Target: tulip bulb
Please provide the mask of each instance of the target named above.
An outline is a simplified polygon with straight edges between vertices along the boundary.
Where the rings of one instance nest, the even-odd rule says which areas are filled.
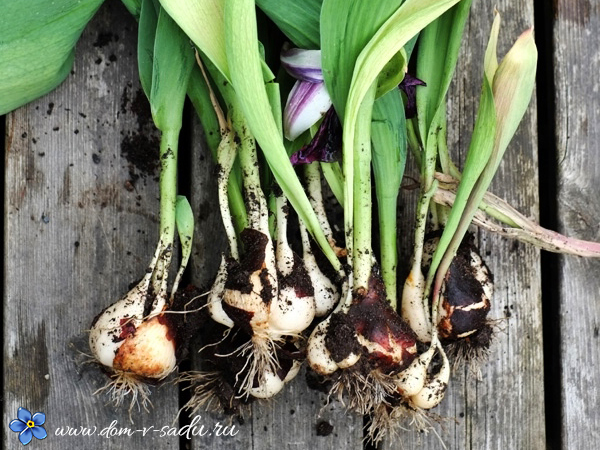
[[[175,350],[174,339],[167,322],[151,315],[160,313],[165,305],[165,298],[156,297],[147,312],[149,276],[148,274],[143,280],[122,298],[104,310],[94,321],[90,330],[89,343],[92,354],[98,362],[111,369],[123,370],[137,377],[162,379],[174,369],[174,354]],[[140,354],[143,348],[149,349],[158,348],[165,350],[165,355],[159,355],[154,352],[144,356]],[[130,354],[135,354],[134,359],[138,363],[128,362]],[[143,342],[142,335],[146,336],[150,341]],[[147,319],[144,315],[152,317]]]
[[[315,317],[322,317],[331,312],[340,299],[340,293],[338,287],[321,270],[318,265],[312,249],[308,233],[304,224],[300,221],[300,229],[303,246],[303,261],[311,283],[314,289],[315,309]]]
[[[277,375],[273,373],[270,369],[266,369],[262,375],[258,377],[259,381],[257,386],[252,386],[248,391],[249,394],[256,398],[265,399],[270,398],[274,396],[282,390],[284,386],[284,381]]]
[[[493,293],[493,283],[491,274],[474,246],[470,244],[462,243],[445,277],[441,292],[438,322],[438,329],[442,340],[450,341],[465,338],[477,332],[487,324],[487,315],[490,309],[490,300]]]
[[[115,369],[135,374],[145,378],[162,379],[169,375],[176,367],[176,354],[175,337],[166,315],[159,315],[143,322],[123,343],[115,356],[113,365]]]
[[[486,357],[492,334],[491,322],[487,317],[491,307],[491,298],[493,294],[493,276],[473,243],[473,236],[468,234],[460,245],[443,281],[440,293],[437,321],[437,328],[440,339],[454,363],[462,361],[475,361],[482,360]],[[428,264],[439,241],[439,232],[425,241],[423,258],[424,266]]]
[[[123,297],[98,315],[92,324],[89,337],[89,344],[92,354],[96,361],[109,369],[111,373],[111,381],[97,392],[108,390],[117,407],[127,395],[131,394],[130,414],[138,400],[146,408],[148,401],[149,390],[144,381],[149,380],[161,381],[176,369],[176,338],[174,328],[167,315],[163,313],[166,303],[166,295],[149,296],[149,288],[152,274],[148,273],[141,281]]]
[[[296,335],[305,330],[312,322],[315,316],[315,304],[314,289],[310,281],[309,276],[302,260],[292,249],[287,238],[287,227],[289,207],[285,198],[281,195],[276,198],[277,241],[276,252],[276,260],[279,290],[277,297],[273,299],[269,307],[269,326],[273,333],[278,332],[282,334]]]

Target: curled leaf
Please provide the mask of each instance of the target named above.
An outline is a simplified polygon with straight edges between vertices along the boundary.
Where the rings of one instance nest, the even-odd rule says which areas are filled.
[[[533,36],[533,30],[529,29],[522,34],[502,60],[495,73],[492,87],[493,91],[498,125],[496,139],[496,144],[502,154],[516,130],[529,104],[533,91],[537,62],[537,51]]]

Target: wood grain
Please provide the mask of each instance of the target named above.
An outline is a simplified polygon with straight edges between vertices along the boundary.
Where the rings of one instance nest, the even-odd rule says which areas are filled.
[[[559,231],[566,235],[596,241],[600,241],[600,200],[598,196],[598,186],[600,182],[600,133],[597,124],[600,119],[600,40],[596,31],[600,25],[600,12],[597,3],[585,1],[568,2],[560,0],[556,2],[554,29],[554,64],[556,115],[555,122],[558,156],[558,208]],[[560,299],[560,353],[562,396],[562,448],[571,450],[586,449],[600,437],[600,415],[597,408],[600,403],[600,354],[598,343],[600,324],[600,261],[569,257],[560,257],[558,282]]]
[[[57,90],[8,115],[6,140],[4,339],[4,424],[15,418],[19,407],[46,413],[47,439],[39,446],[49,449],[82,448],[179,448],[179,437],[160,437],[158,433],[106,439],[98,434],[115,419],[117,427],[141,428],[170,426],[178,409],[177,389],[171,385],[152,390],[153,409],[149,413],[134,411],[131,425],[126,407],[112,408],[104,395],[92,395],[109,380],[95,365],[84,363],[88,359],[87,331],[94,316],[126,292],[129,284],[141,278],[152,256],[158,235],[158,191],[155,173],[131,164],[123,153],[122,140],[139,132],[138,121],[148,121],[137,110],[134,100],[139,89],[136,60],[137,26],[120,3],[112,2],[104,6],[86,29],[77,47],[77,57],[73,72]],[[67,427],[98,427],[95,437],[54,436],[56,428]],[[16,434],[5,428],[3,448],[12,449],[22,448]]]
[[[543,356],[539,251],[479,230],[477,234],[480,251],[494,275],[495,289],[489,317],[498,320],[489,358],[481,367],[481,379],[476,378],[463,371],[453,374],[449,390],[442,404],[432,411],[446,419],[436,426],[439,436],[431,432],[424,436],[417,433],[402,434],[384,445],[386,449],[398,448],[400,441],[405,449],[518,449],[545,449]],[[456,161],[463,163],[475,120],[481,86],[484,53],[493,17],[494,6],[498,9],[503,18],[497,55],[503,56],[518,36],[533,23],[533,1],[506,2],[474,1],[466,28],[459,61],[449,97],[448,140]],[[534,98],[516,136],[512,141],[491,187],[491,191],[505,199],[522,212],[535,218],[538,214],[536,106]]]

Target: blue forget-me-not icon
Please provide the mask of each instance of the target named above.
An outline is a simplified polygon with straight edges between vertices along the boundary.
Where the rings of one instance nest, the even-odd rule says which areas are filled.
[[[47,434],[46,430],[42,426],[45,422],[45,413],[37,412],[32,415],[30,411],[24,408],[20,407],[17,414],[18,419],[12,420],[9,425],[10,429],[15,432],[19,433],[19,441],[24,445],[28,444],[34,436],[38,439],[42,439],[46,438]]]

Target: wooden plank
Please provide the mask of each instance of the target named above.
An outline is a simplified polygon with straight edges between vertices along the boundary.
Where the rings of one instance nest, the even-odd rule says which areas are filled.
[[[171,385],[152,390],[151,398],[155,406],[149,413],[133,411],[134,425],[129,422],[127,407],[113,408],[104,396],[91,394],[106,383],[107,377],[96,367],[82,362],[87,359],[81,352],[89,353],[86,332],[94,316],[128,290],[128,285],[142,276],[151,257],[158,237],[158,192],[155,171],[148,171],[143,160],[128,161],[124,151],[123,140],[147,133],[149,117],[140,112],[138,98],[139,85],[136,67],[136,24],[120,3],[110,2],[103,7],[85,31],[77,48],[77,57],[73,72],[59,89],[8,115],[6,149],[4,331],[4,424],[15,418],[19,407],[46,413],[47,440],[39,445],[49,449],[80,448],[179,448],[179,437],[161,437],[159,432],[107,439],[99,432],[116,420],[116,427],[142,428],[170,426],[178,410],[177,389]],[[66,426],[96,428],[95,436],[55,436],[55,429]],[[3,448],[12,449],[22,448],[15,434],[5,428]]]
[[[545,449],[543,362],[539,254],[537,250],[480,231],[477,235],[479,248],[495,278],[495,291],[489,318],[501,319],[491,347],[490,359],[481,366],[481,379],[476,379],[463,371],[453,374],[449,390],[442,404],[432,412],[449,419],[436,426],[439,434],[405,433],[383,445],[385,449],[397,448],[400,440],[404,449],[464,449]],[[494,2],[486,0],[474,2],[466,29],[457,71],[451,89],[449,108],[449,145],[457,161],[463,162],[475,120],[483,68],[483,56],[493,18],[494,6],[502,13],[503,21],[500,34],[499,56],[504,55],[514,40],[533,23],[533,2],[528,0]],[[526,215],[537,217],[538,207],[536,116],[535,97],[515,138],[511,144],[491,188],[492,192],[504,198]],[[410,257],[410,247],[404,243],[406,266]]]
[[[600,131],[597,126],[600,116],[600,39],[596,32],[600,24],[600,12],[597,3],[587,1],[569,2],[560,0],[555,3],[553,31],[554,35],[554,64],[556,117],[555,121],[558,156],[557,179],[559,232],[586,240],[600,241],[600,200],[597,194],[600,181]],[[573,450],[590,448],[590,443],[600,437],[600,416],[597,407],[600,402],[600,352],[598,348],[600,321],[600,261],[571,257],[559,257],[558,284],[560,299],[560,347],[562,395],[562,448]]]

